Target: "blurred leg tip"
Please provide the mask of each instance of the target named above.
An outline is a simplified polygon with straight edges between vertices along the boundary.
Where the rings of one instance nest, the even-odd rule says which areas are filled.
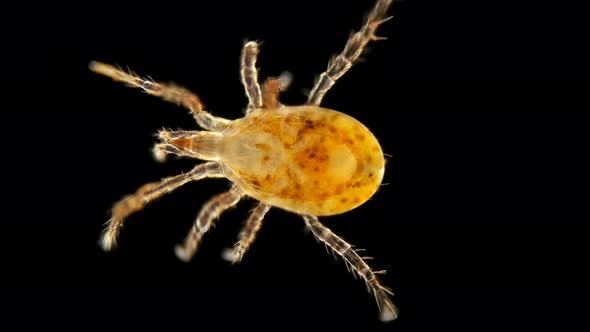
[[[288,89],[291,84],[293,80],[293,76],[290,72],[286,71],[284,71],[279,75],[278,79],[279,83],[279,89],[280,91],[284,91]]]
[[[177,258],[183,262],[187,263],[191,260],[192,256],[188,253],[184,246],[180,245],[176,245],[174,249],[175,254]]]
[[[107,233],[104,233],[99,239],[98,244],[101,249],[106,252],[108,252],[115,248],[116,244],[114,238]]]
[[[161,147],[157,145],[152,151],[154,159],[158,162],[162,163],[166,161],[167,160],[167,156],[165,152],[161,149]]]
[[[88,69],[92,71],[93,71],[93,69],[97,66],[98,62],[94,60],[93,60],[89,62],[88,65]]]
[[[94,72],[101,72],[107,65],[103,63],[98,61],[93,60],[88,63],[88,69]]]
[[[221,256],[224,260],[233,264],[239,263],[241,260],[241,255],[233,248],[226,248],[222,251]]]
[[[379,319],[381,319],[379,320],[386,323],[397,319],[398,317],[398,313],[396,308],[383,308],[385,309],[381,311]]]

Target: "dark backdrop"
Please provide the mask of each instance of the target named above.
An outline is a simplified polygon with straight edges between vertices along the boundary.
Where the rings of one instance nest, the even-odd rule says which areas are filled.
[[[172,247],[184,238],[200,207],[209,197],[228,188],[227,180],[206,180],[183,187],[129,218],[120,240],[120,249],[106,255],[95,245],[111,204],[144,183],[191,169],[191,160],[153,161],[150,151],[158,128],[197,129],[187,111],[90,73],[86,67],[90,59],[123,65],[162,81],[173,80],[197,92],[213,114],[233,119],[242,116],[246,101],[239,79],[239,53],[245,39],[263,40],[259,63],[262,77],[292,71],[295,83],[281,98],[287,104],[299,104],[331,55],[341,50],[351,30],[357,29],[373,1],[288,1],[249,1],[238,4],[198,1],[131,4],[35,5],[15,11],[16,22],[7,27],[4,131],[5,194],[0,246],[2,301],[7,305],[0,315],[23,327],[34,325],[89,329],[95,327],[201,330],[256,329],[279,331],[289,328],[313,330],[478,331],[555,329],[561,331],[587,330],[588,264],[587,164],[589,71],[583,10],[555,2],[398,1],[390,11],[397,16],[378,31],[389,40],[370,44],[370,52],[327,95],[322,105],[353,115],[372,130],[389,156],[383,186],[369,202],[349,213],[321,219],[338,234],[374,256],[371,266],[390,271],[382,280],[394,289],[401,318],[386,326],[378,322],[375,302],[355,278],[305,231],[301,218],[274,208],[268,215],[257,240],[240,265],[232,266],[221,260],[220,250],[233,244],[253,201],[247,199],[225,214],[207,235],[194,261],[187,265],[175,259]]]

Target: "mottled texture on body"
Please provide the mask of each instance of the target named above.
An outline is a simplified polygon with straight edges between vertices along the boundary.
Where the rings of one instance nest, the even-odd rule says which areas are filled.
[[[243,118],[232,123],[223,133],[223,152],[221,156],[224,173],[247,194],[263,202],[298,213],[322,216],[338,214],[351,210],[369,199],[379,187],[383,176],[384,158],[378,142],[369,130],[355,119],[345,114],[331,110],[313,106],[298,106],[253,112]]]

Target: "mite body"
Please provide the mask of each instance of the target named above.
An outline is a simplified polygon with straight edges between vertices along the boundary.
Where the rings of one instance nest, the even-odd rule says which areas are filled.
[[[362,204],[373,195],[380,185],[383,176],[384,160],[380,146],[371,132],[357,120],[343,113],[313,106],[297,106],[252,112],[243,118],[234,121],[219,135],[198,135],[188,140],[184,138],[169,140],[171,145],[210,160],[219,162],[225,175],[244,193],[264,203],[297,213],[321,216],[333,215],[346,212]]]

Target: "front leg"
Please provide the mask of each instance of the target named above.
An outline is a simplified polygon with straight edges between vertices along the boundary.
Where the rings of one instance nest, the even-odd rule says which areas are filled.
[[[129,86],[143,89],[148,94],[159,97],[166,101],[180,105],[190,110],[195,119],[200,126],[208,130],[220,132],[224,130],[229,124],[229,120],[213,116],[209,113],[203,110],[203,106],[198,96],[187,89],[183,87],[172,84],[168,84],[158,83],[151,80],[144,79],[134,74],[123,71],[111,65],[95,61],[89,63],[89,69],[94,72],[111,78],[115,81],[123,82]]]
[[[379,0],[369,14],[361,30],[353,34],[348,40],[343,51],[337,56],[331,59],[325,72],[322,73],[312,89],[308,98],[307,104],[312,105],[319,106],[326,92],[333,86],[336,81],[350,69],[352,65],[359,57],[370,40],[377,40],[380,38],[375,35],[377,27],[389,19],[385,17],[386,13],[393,0]]]

